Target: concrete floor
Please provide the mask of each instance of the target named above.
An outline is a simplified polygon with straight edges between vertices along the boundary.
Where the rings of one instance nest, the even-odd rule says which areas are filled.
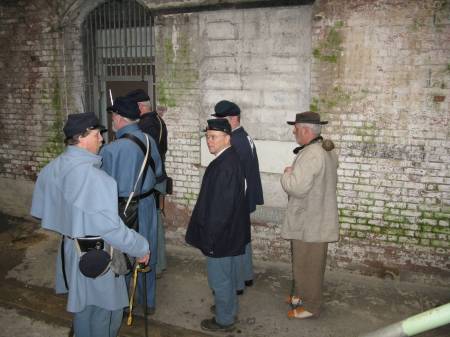
[[[442,304],[450,302],[450,288],[434,287],[390,280],[384,280],[328,269],[326,275],[323,313],[319,319],[305,320],[289,320],[286,315],[289,306],[283,302],[290,289],[290,266],[286,264],[257,263],[255,267],[256,275],[254,287],[247,288],[244,295],[239,297],[240,302],[237,329],[226,337],[248,336],[253,337],[273,336],[344,337],[358,336]],[[33,336],[68,336],[71,317],[65,310],[65,296],[55,296],[52,289],[55,257],[59,239],[57,235],[40,230],[36,222],[0,216],[0,276],[0,327],[0,336],[28,337]],[[207,284],[204,258],[196,250],[184,247],[168,247],[168,269],[158,281],[157,292],[157,311],[150,319],[148,336],[209,336],[200,330],[199,324],[202,319],[212,317],[208,309],[214,302]],[[131,328],[124,325],[119,336],[144,336],[143,319],[137,319]],[[423,337],[450,337],[450,325],[419,335]]]

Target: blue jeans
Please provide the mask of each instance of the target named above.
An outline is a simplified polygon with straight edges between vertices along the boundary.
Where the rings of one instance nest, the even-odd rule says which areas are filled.
[[[117,335],[122,321],[123,309],[111,311],[95,306],[90,305],[80,312],[74,313],[73,322],[75,337],[116,337]]]
[[[234,257],[212,258],[207,256],[207,268],[208,282],[210,287],[214,292],[216,310],[215,315],[216,322],[222,325],[228,325],[233,324],[238,310],[238,301],[236,293],[235,262]]]

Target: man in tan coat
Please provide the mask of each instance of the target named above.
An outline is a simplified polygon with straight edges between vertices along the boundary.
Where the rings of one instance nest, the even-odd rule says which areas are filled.
[[[320,135],[322,125],[328,123],[320,120],[319,114],[310,111],[296,114],[296,120],[287,123],[294,126],[293,133],[300,147],[295,150],[296,156],[291,167],[286,167],[281,179],[281,183],[284,190],[288,195],[288,201],[286,217],[281,232],[283,238],[291,240],[294,284],[294,293],[288,298],[292,308],[288,313],[289,318],[306,318],[319,316],[322,299],[322,289],[326,262],[328,242],[336,242],[339,237],[339,229],[336,191],[338,162],[333,143],[329,140],[324,141]]]

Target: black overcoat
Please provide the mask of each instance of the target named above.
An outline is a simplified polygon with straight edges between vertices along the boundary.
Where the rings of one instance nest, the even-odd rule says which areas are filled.
[[[141,116],[138,124],[140,129],[144,132],[150,135],[155,141],[157,145],[160,156],[164,163],[167,150],[167,128],[164,121],[155,111],[146,113]]]
[[[203,178],[199,195],[190,220],[186,234],[186,242],[191,245],[201,250],[204,255],[218,258],[245,254],[245,245],[250,241],[250,218],[245,196],[245,182],[244,173],[237,154],[233,147],[229,147],[208,165]]]
[[[246,200],[247,198],[248,208],[250,213],[256,210],[256,205],[260,205],[264,204],[262,185],[260,175],[258,158],[255,145],[251,137],[246,132],[242,126],[232,131],[231,143],[237,152],[242,164],[244,168],[244,172],[247,183]]]

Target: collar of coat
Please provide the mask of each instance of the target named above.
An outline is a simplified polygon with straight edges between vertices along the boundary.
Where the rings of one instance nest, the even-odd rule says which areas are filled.
[[[293,153],[296,154],[300,151],[304,149],[306,147],[310,145],[318,142],[323,140],[323,137],[321,136],[319,136],[313,139],[307,144],[297,147],[293,150]]]

